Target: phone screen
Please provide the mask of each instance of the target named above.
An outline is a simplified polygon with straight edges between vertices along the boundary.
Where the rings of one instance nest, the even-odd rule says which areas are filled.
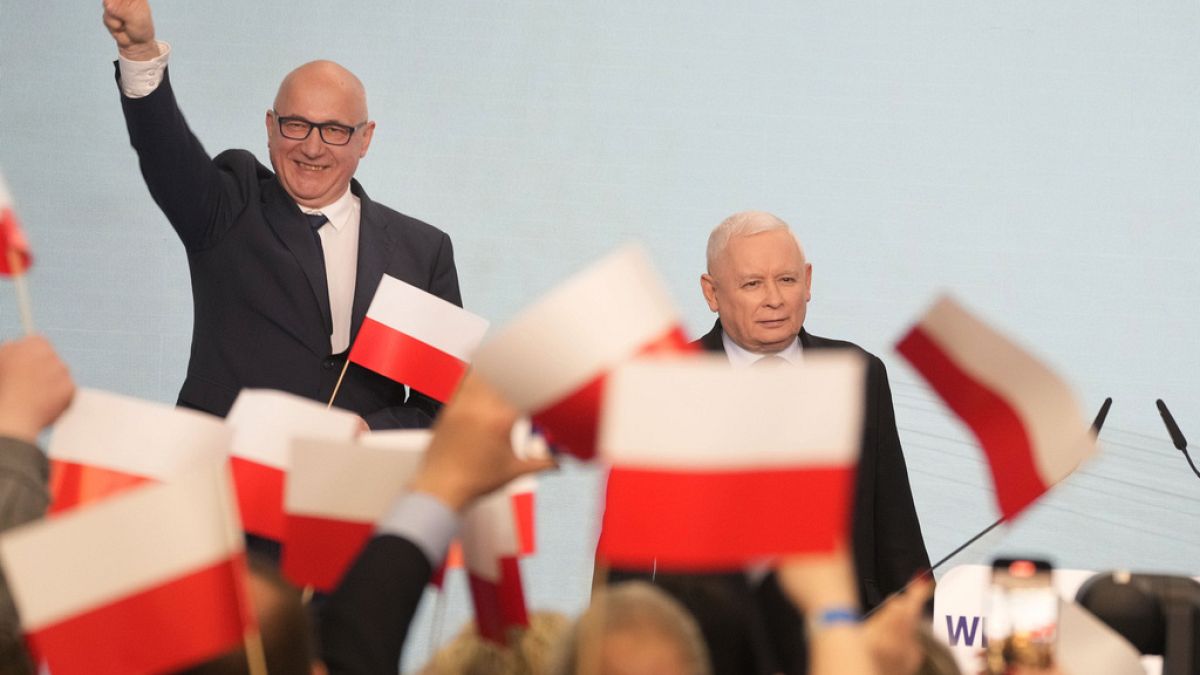
[[[989,675],[1004,675],[1014,664],[1044,668],[1053,665],[1053,654],[1057,633],[1059,598],[1052,584],[1050,564],[1042,559],[997,559],[993,564],[986,631],[988,639],[986,658]]]

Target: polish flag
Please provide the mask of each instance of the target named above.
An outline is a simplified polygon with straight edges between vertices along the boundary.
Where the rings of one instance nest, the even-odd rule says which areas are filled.
[[[1010,520],[1097,451],[1095,444],[1078,402],[1067,384],[1034,357],[974,317],[948,297],[941,298],[897,344],[897,349],[973,432],[980,443],[989,463],[999,507],[1005,520]]]
[[[331,592],[338,584],[343,574],[374,533],[377,522],[403,493],[407,484],[421,461],[423,450],[416,452],[368,447],[348,442],[325,442],[302,439],[293,442],[290,469],[287,475],[284,502],[287,523],[282,558],[282,571],[297,586],[310,586],[320,591]]]
[[[481,637],[494,643],[503,645],[511,643],[512,631],[529,625],[519,563],[521,545],[518,539],[513,497],[513,485],[483,498],[470,508],[464,516],[461,534],[462,547],[475,614],[476,626]]]
[[[70,406],[57,422],[49,445],[51,514],[105,498],[136,485],[171,480],[202,460],[221,464],[228,454],[232,434],[221,419],[207,414],[90,389],[81,389],[76,394]]]
[[[16,214],[15,206],[1,171],[0,173],[0,275],[10,276],[22,274],[29,269],[32,259],[28,244]]]
[[[290,446],[293,439],[305,438],[328,441],[351,441],[359,430],[359,418],[354,414],[280,391],[245,389],[239,394],[225,420],[233,432],[231,462],[239,507],[246,532],[277,541],[284,539],[286,526],[283,508],[285,478],[290,466]]]
[[[532,415],[533,424],[544,433],[549,443],[584,460],[594,457],[598,413],[607,374],[617,365],[642,353],[686,351],[690,347],[677,312],[642,247],[631,245],[614,252],[563,283],[529,307],[478,349],[472,366],[511,403]]]
[[[242,536],[226,467],[213,464],[193,471],[173,482],[138,488],[90,507],[15,529],[0,537],[0,558],[31,649],[55,675],[112,675],[173,671],[211,658],[240,646],[246,633],[258,632],[246,591],[246,570]]]
[[[512,510],[518,541],[518,552],[523,558],[536,554],[535,498],[537,483],[535,476],[522,476],[511,482],[506,488],[512,502]],[[362,446],[402,451],[420,457],[428,446],[432,433],[428,430],[390,430],[370,433],[360,437],[359,442]],[[511,436],[516,454],[522,458],[543,458],[549,455],[548,445],[541,436],[533,432],[528,419],[522,417],[514,426]],[[434,572],[431,583],[438,588],[442,587],[446,570],[463,568],[463,554],[462,547],[458,540],[453,540],[442,566]]]
[[[769,369],[732,369],[724,357],[642,360],[622,366],[613,375],[605,397],[600,436],[601,458],[611,464],[598,557],[618,567],[693,572],[735,569],[785,554],[828,551],[847,538],[862,431],[864,364],[858,353],[806,353],[802,365]]]
[[[349,354],[349,360],[404,384],[441,402],[446,402],[453,394],[466,371],[472,355],[488,328],[488,321],[449,302],[388,275],[383,275]]]

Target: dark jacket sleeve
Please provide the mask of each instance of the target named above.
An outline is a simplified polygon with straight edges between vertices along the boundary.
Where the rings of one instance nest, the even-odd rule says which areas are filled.
[[[431,565],[423,552],[410,540],[390,535],[381,535],[372,539],[347,572],[341,583],[322,608],[320,620],[320,636],[322,657],[332,675],[384,674],[393,675],[398,672],[402,649],[411,623],[432,573]]]
[[[31,522],[43,516],[49,504],[49,495],[47,490],[48,462],[42,451],[32,444],[12,438],[0,437],[0,532]],[[6,582],[0,569],[0,671],[5,672],[10,668],[17,672],[23,672],[18,661],[23,661],[23,651],[14,647],[10,641],[20,635],[18,617]]]
[[[914,503],[909,478],[896,424],[893,402],[885,365],[872,355],[867,385],[871,388],[867,413],[874,418],[868,422],[875,427],[874,468],[875,497],[873,518],[875,534],[875,569],[878,591],[885,597],[903,588],[915,575],[928,569],[930,564]],[[872,606],[883,599],[866,598],[866,604]]]
[[[247,195],[245,185],[230,172],[219,169],[187,124],[177,104],[167,68],[160,85],[146,97],[133,99],[121,95],[122,107],[131,144],[137,153],[141,172],[152,197],[163,212],[188,250],[197,251],[210,247],[234,221],[234,216],[246,207]]]

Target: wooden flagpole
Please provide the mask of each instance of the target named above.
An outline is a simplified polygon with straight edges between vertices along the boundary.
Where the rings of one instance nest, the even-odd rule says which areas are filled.
[[[348,354],[347,357],[333,391],[327,405],[327,409],[331,408],[336,397],[348,368],[350,362]]]
[[[9,246],[6,251],[9,267],[14,281],[21,321],[26,335],[32,335],[35,331],[31,309],[31,304],[25,279],[25,270],[18,253],[15,249]]]

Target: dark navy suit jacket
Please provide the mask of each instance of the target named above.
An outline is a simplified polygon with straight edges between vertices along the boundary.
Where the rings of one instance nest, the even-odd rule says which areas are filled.
[[[185,246],[190,271],[194,309],[192,342],[187,377],[178,396],[180,405],[224,416],[242,387],[271,388],[327,402],[344,363],[344,355],[330,355],[331,316],[323,262],[307,221],[271,171],[246,150],[229,150],[212,159],[189,128],[175,100],[168,73],[160,85],[152,94],[140,99],[121,98],[127,126],[148,189]],[[450,238],[440,230],[372,201],[355,180],[350,188],[361,201],[360,234],[351,330],[353,342],[381,277],[385,273],[462,306]],[[433,400],[352,363],[334,404],[361,415],[372,428],[427,427],[438,406]]]

